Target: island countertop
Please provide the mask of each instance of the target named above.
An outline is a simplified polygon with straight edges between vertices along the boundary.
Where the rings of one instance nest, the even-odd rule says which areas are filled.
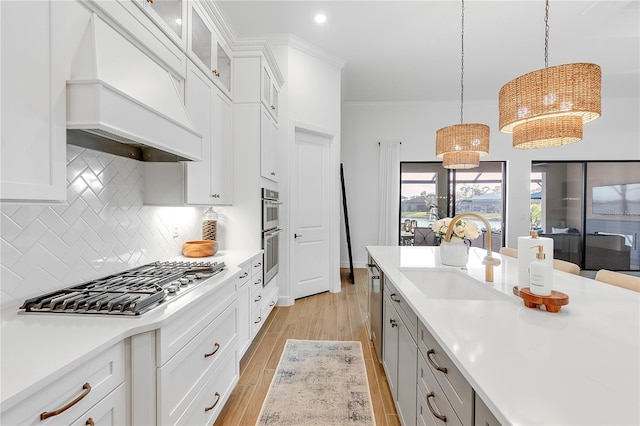
[[[557,313],[525,307],[522,300],[512,292],[518,276],[518,259],[494,254],[502,263],[494,268],[494,283],[484,282],[483,250],[472,248],[467,266],[461,269],[441,265],[438,247],[370,246],[366,248],[387,279],[391,280],[418,316],[496,417],[503,424],[530,425],[544,424],[565,425],[605,425],[640,424],[640,294],[635,292],[560,271],[553,271],[553,289],[569,295],[569,303]],[[502,296],[493,300],[461,300],[431,299],[403,274],[404,269],[451,270],[465,281],[465,274]]]

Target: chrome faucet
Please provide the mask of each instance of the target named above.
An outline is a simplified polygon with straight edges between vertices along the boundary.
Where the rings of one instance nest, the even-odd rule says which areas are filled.
[[[464,217],[472,217],[481,220],[485,225],[488,233],[487,244],[487,254],[483,260],[483,264],[485,265],[485,282],[494,282],[493,266],[500,265],[500,260],[496,258],[492,257],[491,227],[486,218],[478,214],[469,212],[465,212],[457,215],[452,219],[447,229],[444,241],[448,242],[450,241],[455,223],[460,219]]]

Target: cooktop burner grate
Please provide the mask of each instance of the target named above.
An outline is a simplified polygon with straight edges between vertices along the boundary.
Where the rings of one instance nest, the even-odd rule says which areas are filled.
[[[161,304],[187,292],[205,279],[215,275],[227,268],[224,262],[211,262],[167,261],[148,264],[136,268],[28,299],[19,307],[21,313],[47,313],[102,314],[132,316],[138,316]]]

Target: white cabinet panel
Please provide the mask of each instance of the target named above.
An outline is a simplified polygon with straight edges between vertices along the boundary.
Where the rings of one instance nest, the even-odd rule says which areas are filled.
[[[0,196],[2,200],[64,201],[66,197],[66,179],[65,76],[64,27],[63,2],[36,2],[2,1],[0,5],[1,56],[0,89],[1,93],[0,120],[1,159],[0,170],[1,189]]]
[[[278,127],[272,116],[264,106],[261,109],[260,127],[261,131],[260,149],[261,163],[261,176],[274,182],[278,182],[278,157],[277,153],[278,149]]]

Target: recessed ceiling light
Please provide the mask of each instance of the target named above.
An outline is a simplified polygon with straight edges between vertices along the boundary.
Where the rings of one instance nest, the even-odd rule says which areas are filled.
[[[320,13],[315,15],[314,19],[317,23],[321,24],[325,22],[326,22],[327,16],[321,13]]]

